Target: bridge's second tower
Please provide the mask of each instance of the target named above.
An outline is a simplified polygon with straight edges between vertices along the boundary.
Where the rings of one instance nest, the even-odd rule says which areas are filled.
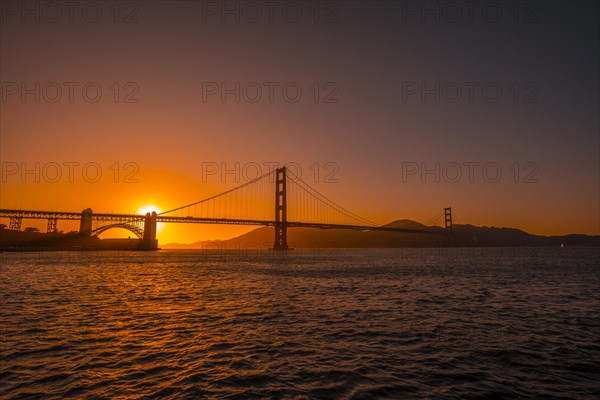
[[[275,240],[273,250],[288,250],[287,239],[287,204],[286,193],[287,195],[286,186],[286,167],[277,168],[276,172],[275,215],[275,222],[274,226],[275,232]]]

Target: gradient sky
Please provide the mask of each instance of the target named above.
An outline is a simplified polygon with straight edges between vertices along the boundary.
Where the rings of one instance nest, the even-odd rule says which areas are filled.
[[[59,1],[63,17],[53,23],[54,11],[30,1],[31,13],[22,15],[20,1],[2,4],[0,36],[0,76],[2,95],[0,115],[2,176],[1,207],[79,211],[90,206],[96,212],[136,212],[146,204],[169,210],[237,186],[232,175],[203,177],[203,164],[296,163],[302,167],[303,178],[328,197],[360,215],[382,223],[404,218],[425,222],[447,206],[452,206],[458,223],[519,228],[537,234],[600,233],[599,94],[599,7],[597,2],[482,2],[469,17],[468,2],[455,2],[463,16],[454,22],[455,11],[440,3],[349,1],[320,3],[319,22],[315,22],[315,2],[276,2],[271,24],[265,2],[256,2],[263,18],[253,23],[254,11],[242,2],[156,1],[121,3],[117,24],[108,3],[102,3],[102,18],[93,24],[81,15],[86,2],[78,3],[71,22],[65,4]],[[185,226],[171,225],[159,232],[160,243],[231,237],[249,229],[244,227]],[[206,94],[205,88],[211,81],[228,85],[271,82],[278,83],[272,103],[265,89],[258,103]],[[15,165],[34,169],[36,162],[50,174],[52,162],[63,166],[58,182],[12,172]],[[434,168],[436,162],[452,176],[404,175],[409,167]],[[288,82],[302,87],[302,97],[296,104],[285,100],[280,89]],[[102,88],[102,98],[94,104],[83,97],[81,88],[91,81]],[[86,182],[81,168],[88,163],[98,163],[103,173],[98,182]],[[503,176],[495,183],[481,174],[484,163],[499,166]],[[406,90],[422,85],[432,90],[439,84],[440,101],[436,103],[434,94],[412,95]],[[33,89],[38,81],[47,91],[37,103],[32,93],[22,98],[21,87]],[[323,182],[326,162],[336,163],[338,183]],[[137,183],[123,183],[126,163],[135,163]],[[503,90],[497,102],[485,99],[481,87]],[[72,183],[63,163],[78,162]],[[136,103],[124,103],[122,98],[137,86]],[[462,178],[452,183],[454,162],[462,166]],[[472,183],[464,163],[478,162]],[[219,14],[223,7],[240,10],[239,23],[233,14]],[[71,102],[64,82],[78,83]],[[317,161],[322,171],[317,183],[310,167]],[[55,96],[53,81],[64,89],[57,102],[50,102]],[[299,22],[290,22],[296,6],[303,11]],[[473,101],[469,101],[466,83],[475,87]],[[314,101],[313,83],[319,83],[319,102]],[[336,87],[335,102],[322,101]],[[464,92],[452,103],[457,85]],[[122,173],[114,183],[115,162]],[[499,8],[501,15],[496,23],[493,12]],[[515,183],[515,162],[520,172]],[[121,22],[128,14],[134,22]]]

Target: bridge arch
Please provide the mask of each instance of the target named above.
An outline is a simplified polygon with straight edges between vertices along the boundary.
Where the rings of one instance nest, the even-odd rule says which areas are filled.
[[[98,236],[104,232],[110,229],[116,228],[120,228],[125,229],[135,234],[138,239],[143,239],[144,235],[144,231],[137,226],[127,223],[115,223],[113,224],[105,225],[97,228],[92,231],[92,236]]]

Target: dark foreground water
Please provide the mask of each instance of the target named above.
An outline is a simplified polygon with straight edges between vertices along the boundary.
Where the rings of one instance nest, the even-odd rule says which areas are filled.
[[[238,398],[524,398],[598,398],[600,394],[600,249],[502,249],[404,250],[333,250],[293,251],[284,256],[266,252],[163,251],[151,253],[0,253],[0,397],[5,398]]]

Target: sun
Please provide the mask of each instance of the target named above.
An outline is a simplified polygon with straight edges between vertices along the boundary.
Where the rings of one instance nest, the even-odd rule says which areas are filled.
[[[136,211],[136,214],[141,215],[145,215],[148,213],[152,213],[153,211],[159,214],[163,211],[159,209],[159,208],[153,205],[145,205],[141,207]]]
[[[161,209],[153,205],[145,205],[141,207],[136,211],[136,214],[141,215],[145,215],[148,213],[157,212],[155,213],[159,214],[163,211]],[[158,221],[156,229],[158,233],[159,232],[164,228],[164,223],[159,222]]]

